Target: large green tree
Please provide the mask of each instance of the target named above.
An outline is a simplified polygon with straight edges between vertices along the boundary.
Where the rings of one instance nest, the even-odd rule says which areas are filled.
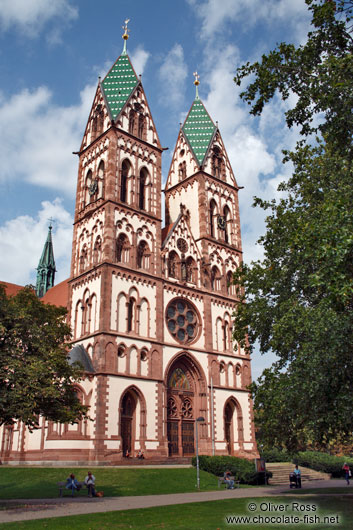
[[[82,369],[77,366],[71,366],[68,362],[68,341],[70,337],[70,329],[65,322],[66,309],[42,303],[36,296],[33,290],[28,287],[21,290],[14,296],[7,296],[4,287],[0,285],[0,424],[10,424],[19,419],[31,428],[36,428],[39,415],[57,422],[75,422],[86,415],[87,408],[81,404],[77,397],[74,385],[82,376]]]
[[[352,164],[353,154],[353,44],[351,33],[352,1],[305,0],[312,13],[312,26],[306,44],[298,47],[283,43],[256,63],[238,69],[235,81],[239,84],[251,74],[254,78],[241,95],[251,106],[251,114],[258,115],[272,98],[279,95],[285,100],[293,93],[297,104],[286,112],[285,117],[288,127],[298,125],[302,137],[292,152],[284,152],[284,162],[292,161],[293,176],[280,186],[285,198],[274,202],[255,199],[255,205],[268,211],[265,236],[259,238],[264,250],[263,260],[242,266],[235,275],[243,303],[238,306],[235,316],[235,338],[245,344],[248,333],[250,351],[258,340],[262,354],[273,350],[279,359],[253,386],[256,420],[261,440],[266,445],[284,445],[292,450],[306,446],[329,447],[332,438],[349,439],[353,431],[353,222],[352,208],[353,200]]]

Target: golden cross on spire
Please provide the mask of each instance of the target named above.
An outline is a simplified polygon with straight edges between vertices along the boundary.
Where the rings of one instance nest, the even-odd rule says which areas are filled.
[[[124,33],[122,36],[122,37],[124,40],[124,45],[123,54],[126,54],[126,41],[128,40],[129,36],[129,34],[128,34],[130,31],[127,26],[130,20],[131,19],[126,19],[124,24],[122,27],[124,31]]]
[[[197,72],[196,70],[193,74],[195,78],[194,84],[196,88],[196,99],[199,99],[198,91],[198,87],[200,83],[199,78],[200,77],[198,73]]]

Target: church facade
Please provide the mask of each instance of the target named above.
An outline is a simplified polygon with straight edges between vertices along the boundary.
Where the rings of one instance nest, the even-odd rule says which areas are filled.
[[[242,260],[242,251],[237,185],[218,126],[214,124],[198,95],[198,79],[196,75],[196,96],[178,136],[165,187],[165,227],[162,227],[162,183],[161,160],[163,151],[141,81],[136,75],[125,49],[104,79],[99,81],[80,149],[70,279],[61,286],[67,290],[67,303],[74,344],[70,357],[84,364],[86,376],[77,387],[78,397],[90,407],[91,420],[72,425],[55,424],[40,418],[38,429],[31,433],[21,425],[3,427],[1,435],[1,461],[52,461],[114,464],[141,449],[147,459],[191,457],[195,453],[197,431],[199,454],[230,455],[252,457],[257,456],[251,399],[247,387],[251,381],[250,356],[232,340],[232,314],[238,301],[235,289],[231,282],[233,272]]]

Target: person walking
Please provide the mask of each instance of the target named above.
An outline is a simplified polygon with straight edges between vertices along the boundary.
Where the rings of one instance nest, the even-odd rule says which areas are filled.
[[[345,462],[342,468],[345,474],[345,478],[348,486],[350,483],[350,479],[351,473],[349,465]]]

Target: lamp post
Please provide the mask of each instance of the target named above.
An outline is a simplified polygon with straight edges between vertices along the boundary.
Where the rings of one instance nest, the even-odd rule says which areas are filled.
[[[198,417],[196,420],[195,425],[196,423],[196,459],[197,479],[197,485],[198,491],[200,488],[199,468],[199,463],[198,444],[198,423],[200,422],[204,422],[206,418],[202,417]]]

